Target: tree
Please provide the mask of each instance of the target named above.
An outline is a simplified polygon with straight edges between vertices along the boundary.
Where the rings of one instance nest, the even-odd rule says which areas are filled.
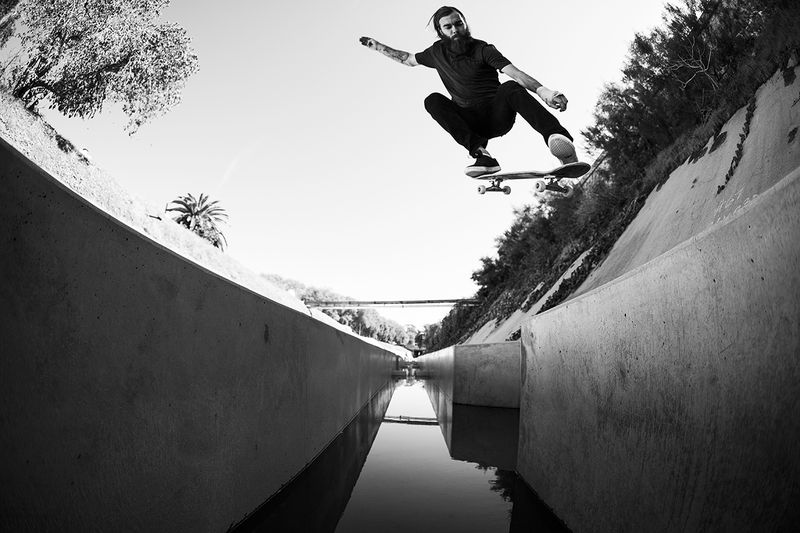
[[[407,340],[404,346],[409,346],[413,347],[416,343],[416,340],[419,334],[419,330],[415,326],[411,324],[407,324],[405,327],[406,338]]]
[[[424,344],[424,348],[427,350],[432,350],[439,346],[439,339],[441,331],[441,323],[435,323],[433,324],[429,324],[424,326],[423,340]]]
[[[107,103],[119,103],[130,120],[125,129],[132,134],[147,121],[164,113],[179,103],[186,80],[197,71],[197,59],[190,47],[190,41],[184,29],[176,24],[158,21],[161,11],[169,4],[169,0],[53,0],[47,1],[23,0],[5,17],[17,16],[18,36],[21,49],[3,69],[4,83],[33,111],[43,99],[67,116],[93,117]]]
[[[0,0],[0,20],[2,20],[5,16],[11,12],[18,3],[19,5],[19,0]]]
[[[216,225],[223,222],[229,217],[223,208],[217,206],[218,201],[208,202],[208,196],[201,193],[198,199],[189,194],[172,201],[176,206],[166,209],[167,212],[177,212],[178,214],[173,220],[207,240],[216,247],[222,250],[227,243],[223,234]]]
[[[3,47],[9,39],[13,33],[15,22],[18,18],[18,14],[15,8],[19,3],[19,0],[0,0],[0,47]]]

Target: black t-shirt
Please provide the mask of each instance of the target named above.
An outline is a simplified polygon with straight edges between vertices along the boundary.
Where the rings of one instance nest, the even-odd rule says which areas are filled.
[[[497,72],[511,63],[492,45],[476,39],[471,51],[463,55],[458,55],[453,52],[440,40],[422,52],[415,54],[416,63],[436,69],[445,87],[456,104],[462,107],[470,107],[492,99],[500,85]]]

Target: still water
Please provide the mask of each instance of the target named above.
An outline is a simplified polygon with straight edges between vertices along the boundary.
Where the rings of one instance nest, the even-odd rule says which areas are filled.
[[[379,392],[343,432],[308,468],[239,527],[235,531],[355,533],[369,532],[508,533],[535,531],[567,531],[513,471],[516,455],[517,410],[444,405],[435,389],[426,390],[427,383],[410,379],[394,383]]]

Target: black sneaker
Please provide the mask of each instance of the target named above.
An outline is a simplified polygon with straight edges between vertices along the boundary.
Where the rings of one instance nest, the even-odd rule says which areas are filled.
[[[465,174],[474,178],[484,175],[491,174],[501,171],[501,168],[497,160],[489,156],[485,155],[479,154],[474,163],[465,169]]]

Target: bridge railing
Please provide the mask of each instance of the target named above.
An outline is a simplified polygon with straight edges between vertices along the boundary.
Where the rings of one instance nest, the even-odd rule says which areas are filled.
[[[446,307],[458,305],[469,306],[473,306],[478,304],[478,300],[474,299],[435,299],[431,300],[379,300],[365,301],[349,300],[327,301],[305,301],[304,304],[310,308],[331,309],[364,308],[367,307]]]

